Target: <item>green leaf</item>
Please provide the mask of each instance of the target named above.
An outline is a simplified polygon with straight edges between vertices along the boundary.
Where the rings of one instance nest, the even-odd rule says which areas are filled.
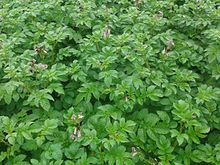
[[[15,137],[11,136],[8,138],[8,142],[13,145],[15,144]]]
[[[44,143],[45,139],[44,136],[39,136],[41,137],[38,137],[35,139],[38,146],[40,146]]]
[[[183,142],[184,140],[184,138],[182,136],[177,136],[177,140],[180,146]]]
[[[155,134],[152,130],[148,129],[147,131],[147,135],[153,140],[156,141],[158,138],[157,134]]]
[[[170,121],[170,118],[168,114],[166,112],[162,111],[157,111],[158,116],[162,119],[160,120],[162,120],[167,123],[171,122]]]
[[[48,94],[44,94],[44,98],[46,98],[46,99],[54,101],[53,97],[52,96]]]
[[[5,94],[4,97],[4,101],[8,104],[10,104],[12,100],[12,96],[9,94]]]
[[[74,165],[76,164],[72,161],[69,160],[65,161],[65,165]]]
[[[49,100],[45,99],[41,99],[40,102],[41,107],[45,110],[48,111],[50,108],[50,104]]]
[[[52,144],[50,147],[52,151],[52,155],[51,156],[56,160],[61,160],[63,156],[62,148],[61,144]]]
[[[138,131],[137,135],[142,142],[145,143],[146,141],[146,139],[145,134],[143,129],[138,129]]]
[[[28,140],[31,140],[32,138],[31,133],[27,132],[22,132],[22,134],[24,137],[25,138]]]
[[[36,141],[34,140],[30,140],[28,141],[22,145],[22,148],[27,151],[32,151],[36,150],[38,146],[37,145]]]
[[[58,125],[58,120],[56,119],[49,119],[45,120],[44,124],[46,128],[51,129],[53,129],[57,127]]]

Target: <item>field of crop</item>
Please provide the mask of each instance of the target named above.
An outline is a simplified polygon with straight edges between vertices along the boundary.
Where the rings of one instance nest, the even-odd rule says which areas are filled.
[[[220,5],[219,0],[0,0],[0,165],[220,165]]]

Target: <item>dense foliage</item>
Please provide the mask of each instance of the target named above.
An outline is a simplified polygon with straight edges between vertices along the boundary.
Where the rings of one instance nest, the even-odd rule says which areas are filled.
[[[91,164],[128,165],[138,164],[143,165],[187,165],[191,164],[196,165],[220,164],[220,17],[219,0],[169,0],[163,1],[147,0],[13,0],[1,0],[0,7],[0,150],[0,165],[87,165]]]

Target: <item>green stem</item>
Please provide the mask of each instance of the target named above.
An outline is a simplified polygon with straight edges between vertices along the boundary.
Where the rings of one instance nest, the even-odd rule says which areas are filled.
[[[96,43],[96,48],[99,53],[101,51],[100,47],[98,43]]]
[[[53,46],[52,53],[52,64],[54,64],[56,59],[55,54],[55,48],[57,44],[57,41],[56,41]]]
[[[181,122],[179,132],[182,133],[183,131],[184,126]],[[175,149],[176,145],[177,147],[178,141],[176,140],[173,146]]]
[[[3,140],[1,140],[0,143],[4,143],[5,145],[10,146],[9,143]]]

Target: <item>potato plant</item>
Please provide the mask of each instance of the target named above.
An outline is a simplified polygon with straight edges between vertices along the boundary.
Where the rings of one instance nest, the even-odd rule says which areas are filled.
[[[1,0],[0,7],[0,164],[7,165],[135,165],[220,165],[220,7],[219,0],[72,0]]]

